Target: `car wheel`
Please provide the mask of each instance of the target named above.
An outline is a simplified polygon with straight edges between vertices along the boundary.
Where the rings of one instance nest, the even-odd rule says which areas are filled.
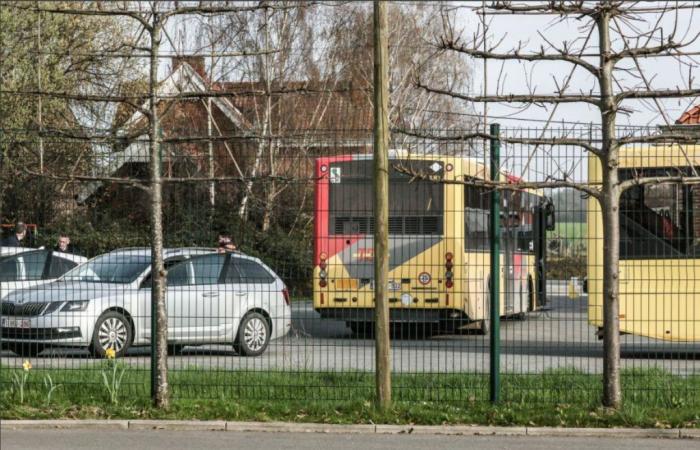
[[[238,331],[236,340],[234,344],[234,349],[239,355],[246,356],[260,356],[266,349],[270,340],[270,325],[268,321],[262,314],[255,312],[251,312],[246,315],[241,322]]]
[[[7,346],[8,349],[16,354],[21,357],[35,357],[45,349],[45,347],[43,344],[31,343],[8,343]]]
[[[172,344],[168,344],[167,350],[168,356],[181,356],[184,348],[185,347],[184,345]]]
[[[117,357],[123,356],[131,344],[133,337],[133,331],[130,322],[122,313],[115,311],[108,311],[98,318],[94,330],[90,350],[93,355],[100,358],[104,357],[107,349],[114,349]]]

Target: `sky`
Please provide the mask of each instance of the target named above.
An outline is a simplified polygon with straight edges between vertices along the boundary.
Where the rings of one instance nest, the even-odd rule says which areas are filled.
[[[598,44],[597,30],[593,32],[584,47],[584,43],[591,22],[588,18],[562,20],[556,16],[546,16],[486,15],[488,25],[487,48],[500,43],[495,51],[506,53],[521,45],[521,52],[538,51],[541,46],[550,47],[544,39],[560,48],[566,40],[577,53],[583,49],[585,54],[595,54]],[[498,93],[528,94],[530,85],[538,94],[551,94],[557,85],[563,86],[567,77],[571,76],[569,93],[579,93],[598,88],[592,75],[581,68],[574,69],[572,76],[571,64],[564,62],[544,62],[534,63],[489,61],[486,68],[487,92],[491,95]],[[689,77],[698,72],[698,56],[686,57],[682,64],[672,57],[640,59],[640,66],[653,89],[671,89],[677,86],[687,87]],[[619,114],[618,125],[653,125],[662,124],[664,120],[655,104],[651,102],[629,101],[623,105],[630,109],[629,114]],[[599,113],[595,107],[583,104],[562,104],[556,108],[552,118],[560,120],[600,123]],[[490,104],[487,109],[490,116],[514,116],[520,119],[548,120],[553,109],[533,106],[523,111],[513,105]],[[699,32],[700,10],[683,10],[678,14],[675,41],[690,41]],[[471,8],[481,5],[477,2],[461,2],[457,23],[467,41],[480,27],[481,17]],[[662,108],[672,123],[691,105],[699,103],[698,98],[687,99],[660,100]],[[659,18],[659,13],[641,15],[640,19],[619,24],[625,34],[631,34],[634,26],[637,32],[650,30]],[[484,64],[480,61],[474,61],[475,73],[473,83],[474,92],[484,93]],[[656,35],[668,37],[672,34],[676,17],[670,14],[661,18]],[[617,74],[620,84],[626,89],[642,86],[643,80],[621,72]],[[619,67],[637,72],[634,61],[630,59],[620,63]],[[523,125],[524,120],[498,119],[506,126]],[[617,33],[613,33],[614,48],[622,49],[622,43]],[[700,52],[700,43],[696,42],[686,48],[692,52]],[[483,112],[483,105],[474,105],[477,112]],[[585,58],[590,62],[598,64],[597,58]],[[638,6],[649,6],[654,4],[646,3]],[[695,82],[696,89],[700,83]]]

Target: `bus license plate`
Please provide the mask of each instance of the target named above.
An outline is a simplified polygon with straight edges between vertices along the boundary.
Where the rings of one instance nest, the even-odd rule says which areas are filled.
[[[27,329],[30,328],[30,321],[26,319],[15,319],[11,318],[3,317],[0,325],[5,328],[23,328]]]
[[[391,291],[397,291],[401,289],[401,284],[396,282],[392,280],[388,282],[388,290]]]

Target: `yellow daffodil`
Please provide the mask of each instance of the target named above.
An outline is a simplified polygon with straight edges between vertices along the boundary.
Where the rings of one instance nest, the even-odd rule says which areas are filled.
[[[23,369],[25,372],[29,372],[31,370],[32,366],[32,365],[29,360],[25,360],[22,365]]]
[[[105,357],[108,359],[115,359],[116,357],[116,351],[112,348],[108,348],[105,352]]]

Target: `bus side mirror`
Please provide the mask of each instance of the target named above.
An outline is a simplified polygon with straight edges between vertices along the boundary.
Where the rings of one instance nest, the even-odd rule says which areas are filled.
[[[555,212],[553,203],[547,202],[544,208],[545,224],[545,229],[548,231],[553,231],[555,228]]]

